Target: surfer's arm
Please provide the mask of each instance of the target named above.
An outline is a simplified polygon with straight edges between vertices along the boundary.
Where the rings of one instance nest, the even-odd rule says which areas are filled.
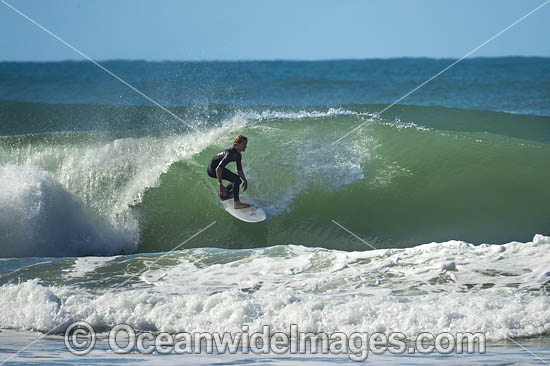
[[[221,185],[223,184],[222,179],[222,168],[219,166],[218,166],[215,171],[216,171],[216,176],[218,180],[220,186]]]
[[[222,174],[223,166],[222,168],[220,163],[216,169],[216,176],[218,180],[219,184],[219,191],[220,195],[225,195],[227,192],[225,186],[223,185],[222,178]]]
[[[236,161],[238,175],[239,175],[243,183],[243,193],[247,188],[247,180],[244,174],[244,172],[242,168],[241,158],[241,154],[239,153],[237,158]]]
[[[218,180],[221,189],[222,186],[223,188],[222,175],[223,169],[228,163],[228,153],[226,152],[221,160],[215,170],[216,172],[216,176]]]
[[[223,195],[227,194],[227,192],[222,180],[222,174],[223,168],[220,163],[216,169],[216,176],[218,180],[219,184],[219,192],[220,196]]]
[[[219,183],[219,185],[222,185],[222,172],[223,168],[220,163],[215,170],[217,179]]]
[[[237,171],[238,173],[238,174],[242,180],[243,193],[247,188],[247,180],[244,174],[244,171],[242,169]]]

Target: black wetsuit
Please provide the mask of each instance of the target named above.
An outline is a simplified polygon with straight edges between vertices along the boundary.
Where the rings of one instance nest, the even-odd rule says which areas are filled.
[[[236,174],[232,172],[225,167],[229,162],[236,162],[237,167],[237,171],[242,171],[241,158],[241,153],[237,151],[233,146],[215,155],[210,162],[208,166],[207,172],[210,177],[217,178],[216,173],[216,169],[218,166],[222,168],[222,179],[230,181],[232,184],[228,185],[227,190],[233,190],[233,195],[234,201],[239,201],[239,187],[242,182],[241,178]]]

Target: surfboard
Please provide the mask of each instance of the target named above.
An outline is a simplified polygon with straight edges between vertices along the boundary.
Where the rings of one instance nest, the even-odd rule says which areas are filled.
[[[234,209],[234,202],[233,198],[222,200],[222,204],[225,210],[230,214],[236,218],[242,221],[252,223],[264,221],[267,217],[264,209],[250,198],[245,195],[241,194],[239,196],[241,202],[250,204],[250,207],[242,209]]]

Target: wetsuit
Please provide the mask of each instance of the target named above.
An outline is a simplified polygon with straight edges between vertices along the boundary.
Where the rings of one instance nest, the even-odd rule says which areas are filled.
[[[229,184],[227,188],[229,190],[233,189],[233,195],[234,201],[239,201],[239,186],[242,182],[241,178],[236,174],[232,172],[225,167],[229,162],[236,162],[237,167],[237,171],[242,171],[241,158],[241,153],[237,151],[233,146],[215,155],[210,162],[208,166],[207,172],[210,177],[217,178],[216,173],[216,169],[219,165],[222,169],[222,179],[229,181],[233,184]]]

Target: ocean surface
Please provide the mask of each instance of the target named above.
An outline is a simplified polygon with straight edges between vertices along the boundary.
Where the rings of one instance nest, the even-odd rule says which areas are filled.
[[[269,323],[276,332],[294,324],[310,332],[402,332],[412,339],[420,332],[483,332],[494,350],[509,342],[493,361],[510,364],[539,364],[509,339],[531,344],[548,360],[550,341],[550,57],[468,58],[383,113],[379,112],[455,60],[415,58],[341,61],[189,62],[102,61],[102,65],[180,117],[171,115],[89,62],[73,61],[44,63],[0,62],[0,330],[0,336],[24,347],[26,340],[60,326],[51,337],[59,337],[67,320],[86,320],[102,333],[119,323],[154,332],[239,331],[244,323],[256,330]],[[237,134],[248,136],[248,148],[243,154],[243,167],[250,186],[246,193],[265,208],[269,219],[256,225],[237,221],[223,210],[216,195],[216,181],[205,174],[210,157],[229,146]],[[7,363],[57,362],[44,356],[59,340]],[[427,357],[397,360],[404,363],[447,362]],[[223,363],[223,358],[196,359],[196,363]],[[18,347],[0,349],[0,355],[11,356]],[[453,363],[468,364],[473,360],[454,356]],[[59,363],[79,362],[60,355]],[[245,361],[229,357],[226,362],[236,364]],[[106,362],[100,354],[92,363]]]

